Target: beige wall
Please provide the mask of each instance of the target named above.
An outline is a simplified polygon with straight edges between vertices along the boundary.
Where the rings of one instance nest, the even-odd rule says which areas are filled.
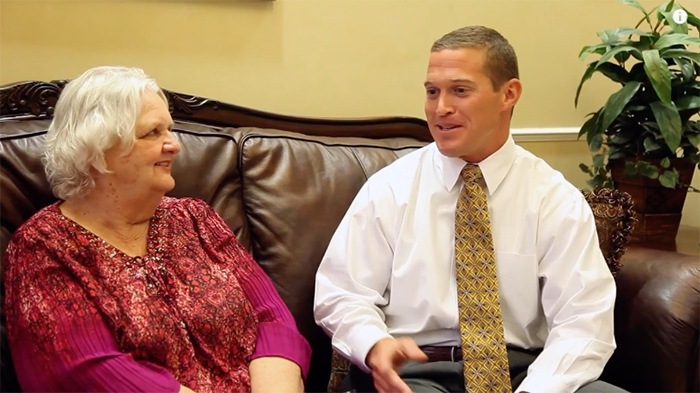
[[[585,65],[576,59],[581,46],[597,42],[596,32],[608,28],[635,24],[638,19],[636,11],[613,0],[285,0],[270,1],[204,0],[163,1],[155,0],[122,1],[58,0],[0,0],[0,84],[32,79],[41,80],[72,78],[93,65],[122,64],[142,67],[168,89],[208,97],[268,111],[307,116],[334,117],[405,115],[422,117],[422,86],[428,50],[432,41],[449,30],[468,24],[483,24],[496,28],[507,36],[519,54],[524,93],[514,118],[514,127],[579,127],[587,113],[598,107],[615,87],[598,77],[584,88],[579,109],[573,107],[573,95]],[[522,143],[562,172],[578,187],[584,186],[585,176],[578,170],[578,163],[590,161],[583,142]],[[690,194],[682,222],[700,227],[700,194]],[[700,8],[694,0],[681,1],[699,16]],[[650,9],[657,1],[641,1]],[[694,181],[700,188],[700,175]]]

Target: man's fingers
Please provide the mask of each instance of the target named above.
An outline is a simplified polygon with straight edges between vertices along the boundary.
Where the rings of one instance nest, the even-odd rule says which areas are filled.
[[[372,376],[374,381],[375,387],[379,393],[411,393],[410,389],[400,377],[397,372],[392,371],[385,374],[382,374],[378,372],[372,372]]]
[[[427,356],[411,338],[405,337],[407,338],[401,338],[397,340],[399,344],[401,352],[404,358],[420,362],[424,362],[428,360]]]
[[[390,391],[390,383],[389,385],[382,374],[373,370],[371,374],[376,389],[377,389],[378,393],[389,393]]]
[[[410,337],[404,337],[399,339],[388,338],[378,341],[370,350],[367,356],[366,363],[370,368],[375,387],[379,393],[411,393],[410,387],[400,378],[398,371],[401,366],[406,360],[410,359],[418,361],[426,361],[427,357]]]
[[[425,362],[428,360],[428,356],[421,350],[417,347],[413,348],[410,348],[405,351],[405,354],[408,359],[419,362]]]
[[[390,380],[392,392],[403,393],[412,393],[411,389],[408,386],[400,377],[398,373],[394,373],[394,377],[393,375],[391,382]]]

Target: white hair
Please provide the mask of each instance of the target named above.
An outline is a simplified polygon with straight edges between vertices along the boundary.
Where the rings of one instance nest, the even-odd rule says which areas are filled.
[[[144,73],[142,69],[118,66],[100,66],[88,70],[65,86],[56,104],[54,115],[45,140],[43,162],[47,178],[54,194],[57,198],[65,200],[72,197],[80,197],[95,187],[95,182],[91,174],[91,168],[103,174],[109,172],[104,157],[104,152],[119,143],[129,151],[135,142],[135,124],[141,110],[144,89],[155,91],[167,104],[167,99],[155,80]]]

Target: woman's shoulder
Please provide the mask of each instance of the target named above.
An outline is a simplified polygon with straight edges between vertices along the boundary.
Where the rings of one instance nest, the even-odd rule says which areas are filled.
[[[58,207],[61,202],[55,202],[41,209],[35,213],[18,228],[13,234],[12,238],[16,240],[21,239],[31,240],[46,239],[47,236],[51,237],[52,235],[60,232],[61,224],[63,217]]]
[[[213,209],[209,204],[200,198],[188,197],[171,197],[165,196],[158,207],[158,209],[163,213],[167,212],[171,216],[196,216],[212,214]]]
[[[193,236],[199,236],[206,232],[207,233],[215,232],[220,234],[225,237],[231,232],[214,208],[202,199],[189,197],[176,198],[172,197],[164,197],[155,214],[155,221],[161,223],[175,231],[181,235],[187,233]]]
[[[15,266],[25,273],[29,270],[38,271],[48,266],[55,266],[47,256],[65,252],[69,247],[71,227],[61,213],[58,206],[61,202],[56,202],[39,210],[19,227],[12,235],[4,254],[9,272],[11,266]]]
[[[205,201],[199,198],[191,197],[176,197],[164,196],[159,206],[160,208],[171,209],[185,209],[194,207],[195,208],[208,208],[209,206]]]

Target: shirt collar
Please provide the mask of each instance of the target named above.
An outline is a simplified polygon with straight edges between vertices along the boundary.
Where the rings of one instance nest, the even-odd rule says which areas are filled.
[[[516,146],[511,136],[509,136],[505,143],[494,153],[482,161],[477,163],[481,170],[490,196],[498,188],[515,159],[516,153]],[[437,163],[439,171],[441,171],[446,189],[450,191],[457,185],[461,171],[467,162],[458,157],[447,157],[440,153],[436,145],[435,147],[438,157]]]

